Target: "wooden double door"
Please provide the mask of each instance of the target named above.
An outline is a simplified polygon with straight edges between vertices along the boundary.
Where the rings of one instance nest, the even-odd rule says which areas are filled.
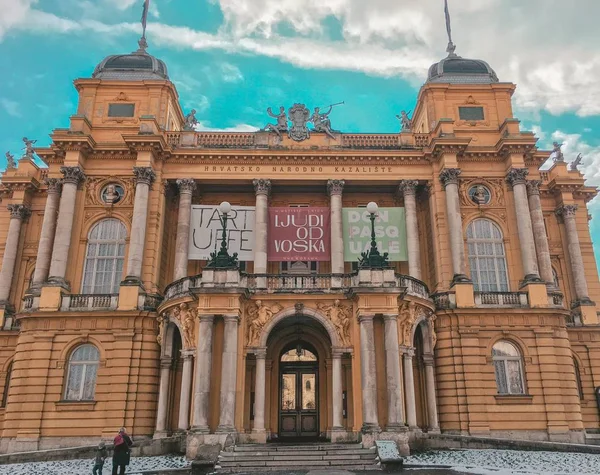
[[[319,398],[318,377],[318,362],[303,362],[301,363],[281,363],[280,370],[279,415],[279,438],[307,439],[319,437],[318,402]]]

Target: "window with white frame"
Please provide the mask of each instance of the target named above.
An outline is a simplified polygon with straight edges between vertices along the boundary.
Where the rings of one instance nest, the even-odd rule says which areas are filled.
[[[474,290],[484,292],[505,291],[509,291],[505,251],[502,232],[498,226],[488,219],[476,219],[470,223],[467,229],[467,234],[468,256],[471,274],[474,285]]]
[[[73,401],[85,401],[94,399],[97,374],[99,363],[99,352],[97,348],[90,344],[85,344],[76,348],[71,354],[68,365],[67,381],[64,400]]]
[[[88,236],[88,241],[82,287],[82,294],[114,294],[118,293],[123,270],[127,232],[123,223],[116,219],[110,218],[98,222],[91,230]]]
[[[522,356],[518,348],[512,343],[508,341],[502,340],[494,344],[492,351],[492,356],[498,393],[502,395],[521,395],[525,394],[525,386],[524,382]]]

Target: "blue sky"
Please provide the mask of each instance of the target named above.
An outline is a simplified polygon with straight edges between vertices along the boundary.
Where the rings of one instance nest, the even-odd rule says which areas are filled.
[[[347,132],[397,132],[399,125],[394,116],[402,109],[412,110],[429,65],[445,56],[446,36],[442,0],[222,0],[152,0],[148,28],[149,52],[167,62],[171,79],[176,83],[184,110],[197,109],[202,128],[249,130],[263,126],[268,119],[265,108],[302,102],[311,107],[346,101],[330,115],[334,128]],[[583,170],[589,184],[600,187],[600,35],[596,22],[600,15],[600,1],[578,0],[576,10],[570,3],[551,0],[450,0],[454,41],[459,55],[487,60],[502,80],[518,84],[514,99],[515,115],[522,120],[522,127],[537,132],[540,148],[550,148],[553,140],[563,141],[567,160],[573,160],[579,151],[585,156]],[[75,112],[77,97],[71,81],[77,77],[89,77],[95,67],[106,55],[134,51],[139,34],[142,0],[0,0],[0,57],[2,73],[0,83],[0,170],[4,167],[5,150],[19,156],[24,135],[47,146],[51,129],[68,126],[68,117]],[[589,205],[596,252],[600,256],[600,200]]]

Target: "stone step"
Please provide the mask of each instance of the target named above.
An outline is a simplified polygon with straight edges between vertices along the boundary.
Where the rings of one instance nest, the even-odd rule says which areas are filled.
[[[330,450],[316,451],[307,451],[300,453],[297,451],[259,451],[253,452],[249,451],[237,452],[221,452],[221,456],[230,458],[243,457],[260,457],[264,456],[273,457],[292,457],[303,458],[309,456],[317,455],[321,456],[325,455],[330,456],[338,456],[342,457],[356,455],[374,455],[377,451],[374,449],[355,449],[351,451]]]
[[[336,455],[323,455],[314,454],[310,455],[300,456],[278,455],[256,455],[234,456],[219,456],[218,460],[221,462],[234,462],[257,461],[271,461],[275,460],[296,461],[329,460],[374,460],[375,458],[374,454],[358,454]]]
[[[282,467],[245,467],[242,469],[234,467],[228,468],[224,468],[216,467],[216,473],[233,473],[237,474],[258,473],[264,473],[270,471],[279,471]],[[380,466],[368,464],[370,465],[359,465],[351,467],[353,471],[379,471],[381,470]],[[323,471],[324,467],[320,466],[304,465],[300,467],[296,466],[294,470],[311,471],[313,470],[318,471]],[[333,470],[344,470],[345,466],[343,464],[338,466],[333,466],[327,467]]]
[[[233,450],[236,452],[249,451],[299,451],[322,450],[344,450],[361,449],[363,448],[362,444],[355,443],[349,444],[331,444],[321,443],[297,445],[287,444],[278,444],[252,444],[235,446]]]

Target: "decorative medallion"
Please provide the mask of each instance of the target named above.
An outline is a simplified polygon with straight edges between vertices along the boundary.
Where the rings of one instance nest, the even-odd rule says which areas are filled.
[[[472,202],[478,205],[488,205],[491,201],[491,193],[489,189],[485,186],[481,184],[476,184],[478,185],[471,186],[468,192],[469,197]]]
[[[103,187],[100,194],[100,198],[102,202],[108,205],[113,205],[119,203],[123,198],[125,194],[125,191],[122,185],[117,183],[109,183]]]
[[[288,110],[289,119],[292,123],[292,125],[288,130],[288,136],[295,141],[302,141],[309,138],[309,131],[307,126],[310,116],[310,111],[305,105],[296,103]]]

